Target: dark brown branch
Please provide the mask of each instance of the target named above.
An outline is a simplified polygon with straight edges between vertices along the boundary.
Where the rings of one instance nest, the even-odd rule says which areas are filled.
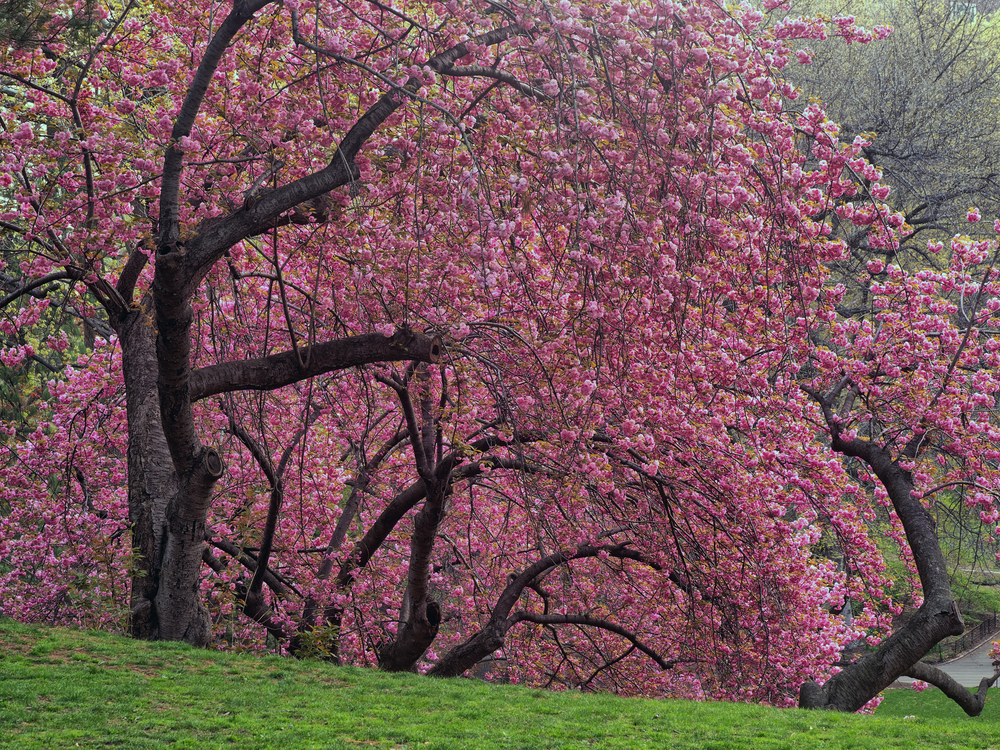
[[[931,665],[918,661],[903,674],[907,676],[930,683],[942,690],[946,695],[957,703],[971,717],[979,716],[984,708],[989,688],[1000,678],[1000,669],[994,672],[993,677],[985,677],[981,680],[976,693],[972,694],[949,675],[941,670]]]
[[[51,282],[68,279],[75,280],[79,280],[83,278],[83,271],[77,268],[71,268],[51,273],[41,278],[26,284],[19,289],[0,300],[0,308],[5,307],[22,296],[28,294],[42,286]]]
[[[259,592],[252,594],[242,582],[237,582],[236,587],[236,593],[242,600],[242,612],[267,630],[269,634],[279,641],[283,641],[286,636],[284,626],[275,620],[273,610],[265,604]],[[202,554],[202,559],[215,573],[220,574],[225,570],[226,564],[216,556],[206,547]]]
[[[424,481],[418,480],[393,498],[366,533],[355,545],[351,553],[342,565],[337,578],[337,588],[346,588],[353,581],[354,571],[364,567],[405,514],[426,496]],[[449,454],[439,464],[436,470],[439,476],[446,476],[450,471],[450,483],[447,492],[451,492],[456,483],[473,478],[493,469],[506,469],[520,471],[536,471],[537,467],[520,459],[511,459],[486,456],[472,463],[458,466],[457,462],[462,459],[456,454]]]
[[[463,77],[472,77],[489,78],[509,85],[524,95],[543,101],[552,101],[553,98],[533,86],[524,83],[508,72],[480,65],[457,66],[453,65],[442,70],[441,74],[446,76]]]
[[[521,611],[514,614],[511,618],[514,622],[529,622],[542,625],[565,624],[583,625],[603,629],[621,636],[626,639],[636,648],[648,656],[664,670],[672,669],[677,664],[676,660],[665,660],[651,648],[638,639],[636,635],[622,627],[602,618],[597,618],[581,614],[537,614]]]
[[[213,539],[209,531],[205,539],[210,545],[231,556],[251,573],[255,573],[259,567],[256,559],[243,550],[240,546],[226,539]],[[276,575],[271,569],[266,569],[264,575],[264,582],[277,596],[284,597],[292,594],[300,595],[298,591],[285,580]]]
[[[148,261],[148,255],[140,248],[136,248],[131,253],[128,260],[119,277],[116,288],[123,301],[128,305],[132,300],[136,284],[143,269]]]
[[[341,517],[324,552],[325,558],[317,574],[318,580],[327,580],[332,569],[332,553],[341,547],[349,527],[360,504],[360,499],[370,483],[372,474],[395,447],[408,437],[408,430],[399,430],[388,440],[364,466],[360,468],[353,484],[351,493],[344,505],[344,509]]]
[[[450,677],[462,674],[488,655],[503,647],[507,631],[518,622],[517,616],[511,617],[510,612],[519,600],[524,589],[535,586],[539,578],[548,572],[573,560],[594,557],[605,551],[610,557],[637,559],[626,544],[612,545],[582,545],[572,552],[555,552],[540,559],[526,568],[519,574],[510,576],[506,587],[499,597],[488,621],[483,628],[464,642],[450,649],[432,668],[428,673],[437,676]]]
[[[259,233],[283,213],[357,179],[356,156],[367,141],[390,116],[422,87],[422,78],[412,77],[405,84],[386,93],[355,123],[342,140],[328,165],[321,170],[259,195],[251,202],[223,219],[206,223],[185,248],[185,287],[188,291],[199,281],[225,250],[247,237]],[[436,72],[440,72],[468,54],[468,45],[472,43],[484,46],[494,46],[508,39],[526,33],[519,26],[509,25],[483,34],[455,46],[428,60],[425,66]],[[176,193],[179,173],[169,175],[165,165],[163,181],[165,186],[172,180],[174,194],[166,196],[173,206],[171,216],[178,214]],[[161,218],[161,252],[177,242],[176,229],[165,227]],[[172,147],[168,154],[177,153],[173,158],[179,171],[180,154]],[[177,137],[187,134],[178,132]]]
[[[398,396],[410,439],[410,444],[418,474],[424,482],[433,484],[435,479],[426,454],[422,437],[422,432],[417,426],[415,413],[407,385],[394,379],[376,374],[376,379],[394,390]]]
[[[190,389],[192,402],[217,394],[240,390],[272,390],[315,376],[364,364],[394,361],[417,360],[429,362],[439,362],[443,345],[439,338],[399,328],[392,338],[376,333],[351,337],[318,344],[300,352],[308,352],[308,367],[301,368],[294,350],[256,359],[230,362],[198,369],[192,373]]]
[[[257,558],[257,568],[248,587],[248,598],[259,595],[263,582],[264,573],[268,568],[278,517],[284,498],[283,476],[293,452],[306,433],[309,427],[322,412],[315,410],[307,417],[305,426],[298,430],[292,440],[284,449],[277,468],[273,464],[262,445],[237,423],[232,413],[223,407],[229,421],[230,430],[249,450],[267,478],[271,489],[268,509]]]
[[[361,569],[365,567],[401,519],[426,496],[426,486],[423,480],[418,480],[393,498],[361,539],[355,543],[350,553],[342,560],[335,583],[337,591],[344,591],[350,587]],[[508,469],[518,471],[540,471],[540,468],[520,458],[499,458],[488,454],[469,464],[459,465],[465,458],[462,452],[452,452],[438,461],[435,470],[437,477],[450,479],[443,492],[448,495],[457,483],[477,476],[491,469]],[[512,440],[496,436],[485,437],[470,443],[472,450],[482,452],[495,448],[544,439],[544,433],[525,433]],[[313,625],[317,603],[308,601],[299,629],[300,635]],[[329,604],[323,612],[327,622],[336,626],[340,621],[343,609],[337,604]],[[333,564],[333,538],[321,568],[323,581],[328,576]],[[380,452],[387,452],[410,433],[402,431],[388,441]],[[301,643],[297,635],[290,647],[294,654]],[[354,487],[359,492],[371,480],[366,477],[363,487]],[[380,463],[383,456],[379,455],[372,460]],[[336,660],[336,643],[332,650]]]
[[[236,0],[231,11],[211,40],[190,85],[171,132],[171,143],[165,155],[161,186],[160,203],[161,252],[169,253],[180,239],[179,214],[179,198],[180,181],[183,164],[183,153],[177,146],[178,141],[192,132],[195,121],[219,63],[236,34],[261,9],[270,4],[275,0]]]

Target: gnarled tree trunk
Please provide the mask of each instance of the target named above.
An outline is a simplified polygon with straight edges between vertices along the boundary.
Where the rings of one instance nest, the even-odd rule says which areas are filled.
[[[859,458],[871,468],[885,489],[901,522],[916,564],[924,596],[924,603],[904,625],[881,643],[875,652],[865,655],[820,686],[812,681],[801,686],[799,705],[805,708],[822,708],[851,712],[857,711],[901,676],[906,674],[943,638],[964,633],[964,623],[951,591],[947,566],[939,542],[934,519],[915,493],[912,473],[900,466],[900,460],[914,461],[923,440],[923,434],[913,436],[896,458],[885,446],[863,438],[844,439],[840,422],[833,410],[833,400],[840,392],[836,389],[829,395],[808,391],[821,407],[829,429],[833,449],[846,456]]]

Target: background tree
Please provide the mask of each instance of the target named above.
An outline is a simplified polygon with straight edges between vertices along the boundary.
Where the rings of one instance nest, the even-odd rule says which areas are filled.
[[[479,667],[506,679],[635,693],[791,702],[805,681],[804,704],[859,709],[962,621],[936,574],[940,550],[913,497],[929,482],[975,482],[990,513],[997,479],[981,461],[924,473],[923,441],[858,448],[846,419],[889,379],[888,442],[963,408],[975,419],[953,427],[954,455],[991,457],[992,414],[978,402],[997,389],[988,372],[955,392],[955,363],[974,354],[935,295],[950,284],[970,284],[963,265],[927,280],[918,300],[889,295],[884,315],[910,316],[912,363],[884,373],[870,368],[871,336],[838,319],[827,267],[848,251],[825,218],[855,188],[847,170],[865,170],[864,142],[842,143],[818,107],[786,113],[794,89],[774,78],[800,38],[825,34],[824,23],[802,19],[774,24],[748,5],[730,13],[712,4],[392,5],[364,2],[311,6],[260,1],[192,8],[99,7],[81,37],[8,52],[0,74],[18,95],[4,98],[1,220],[27,278],[5,301],[14,326],[41,281],[65,284],[83,315],[105,315],[116,336],[68,371],[31,434],[5,444],[2,608],[18,618],[126,622],[137,637],[250,643],[249,632],[296,652],[448,676]],[[845,641],[885,633],[888,579],[863,521],[872,499],[840,462],[851,451],[868,464],[894,505],[928,599],[909,629],[820,687]],[[838,210],[887,246],[898,241],[889,207],[875,200]],[[844,571],[811,551],[824,529],[833,529],[847,558]],[[836,614],[845,598],[872,603],[849,628]],[[845,19],[833,19],[834,32],[853,42],[874,37]],[[58,38],[73,9],[55,5],[44,31]],[[797,147],[797,132],[811,137],[815,169]],[[14,363],[29,355],[20,343],[3,352]],[[132,574],[126,603],[121,571]]]
[[[970,206],[977,206],[986,217],[1000,214],[1000,66],[997,19],[985,10],[989,3],[956,3],[933,0],[890,0],[878,3],[800,3],[795,7],[802,13],[857,14],[859,23],[891,25],[893,33],[879,45],[842,45],[833,40],[813,42],[786,72],[806,96],[818,98],[830,119],[838,123],[845,139],[862,135],[871,143],[863,149],[866,159],[877,168],[883,183],[891,188],[884,200],[903,215],[911,230],[896,249],[868,245],[864,228],[845,226],[855,262],[852,272],[875,256],[891,261],[898,251],[908,262],[927,267],[940,266],[940,261],[927,247],[928,240],[946,242],[954,235],[971,231],[965,217]]]

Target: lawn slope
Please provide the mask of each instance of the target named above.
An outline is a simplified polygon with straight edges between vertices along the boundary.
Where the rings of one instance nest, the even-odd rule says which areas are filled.
[[[892,691],[876,716],[851,716],[745,705],[638,700],[591,694],[549,692],[520,687],[491,685],[467,679],[441,680],[409,675],[395,675],[275,657],[259,658],[195,649],[179,644],[148,644],[100,633],[28,626],[0,620],[0,748],[54,748],[72,747],[109,748],[362,748],[425,749],[574,748],[823,749],[963,748],[1000,750],[1000,714],[994,697],[981,718],[971,720],[932,692]]]

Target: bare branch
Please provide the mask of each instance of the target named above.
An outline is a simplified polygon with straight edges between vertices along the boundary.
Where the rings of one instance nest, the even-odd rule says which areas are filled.
[[[457,77],[471,77],[488,78],[508,84],[524,95],[535,98],[541,101],[552,101],[553,97],[534,87],[519,80],[510,73],[493,68],[480,65],[453,66],[441,70],[441,75]]]
[[[669,670],[678,664],[676,660],[666,660],[648,646],[638,639],[636,635],[621,626],[604,619],[582,614],[536,614],[523,611],[519,611],[510,618],[515,622],[528,622],[545,625],[562,624],[573,624],[599,628],[617,634],[629,640],[635,648],[643,652],[659,665],[663,670]]]
[[[75,280],[79,280],[83,278],[83,271],[77,268],[69,268],[62,271],[54,272],[34,281],[30,282],[19,289],[0,300],[0,308],[5,307],[22,296],[28,294],[42,286],[51,282],[68,279]]]

